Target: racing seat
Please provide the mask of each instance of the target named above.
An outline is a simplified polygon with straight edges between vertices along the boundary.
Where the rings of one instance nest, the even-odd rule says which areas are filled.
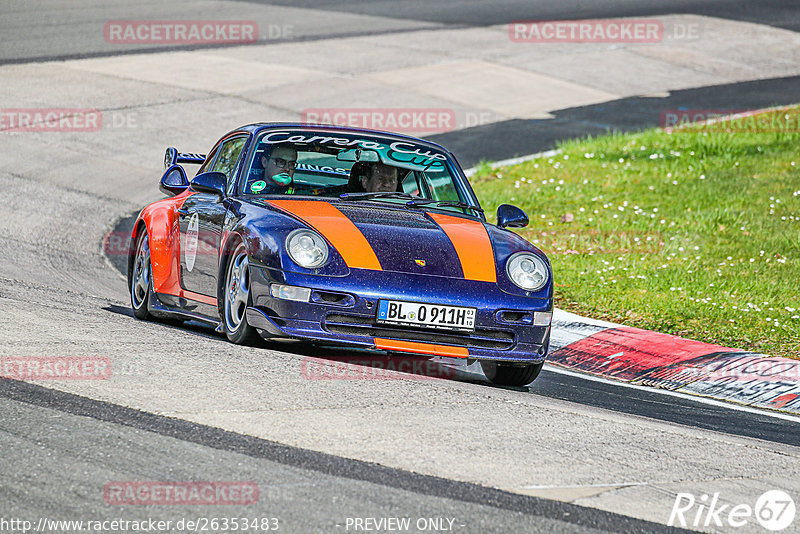
[[[369,175],[372,164],[367,162],[357,162],[351,167],[346,193],[357,193],[366,192],[360,179]],[[402,177],[398,176],[397,192],[403,192]]]
[[[351,167],[347,188],[347,193],[357,193],[366,192],[362,184],[361,179],[362,177],[367,176],[370,170],[370,164],[366,162],[357,162]]]

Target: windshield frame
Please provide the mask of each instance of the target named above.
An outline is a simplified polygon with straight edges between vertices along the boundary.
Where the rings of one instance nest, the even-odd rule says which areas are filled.
[[[441,146],[413,137],[377,131],[346,128],[327,127],[314,127],[306,125],[286,124],[275,125],[264,125],[253,131],[246,163],[240,167],[238,181],[235,187],[235,195],[244,198],[264,197],[269,198],[283,197],[286,195],[254,194],[243,191],[264,136],[271,133],[286,132],[288,138],[301,135],[307,138],[317,136],[335,139],[340,138],[361,139],[391,146],[398,143],[414,144],[418,148],[424,148],[428,154],[435,154],[437,161],[441,161],[452,182],[460,201],[477,207],[481,206],[463,171],[453,155]],[[423,207],[427,209],[437,209],[450,214],[463,215],[486,221],[484,213],[470,210],[460,211],[438,208],[433,203]],[[296,198],[325,199],[336,202],[342,201],[337,197],[327,197],[311,195],[296,194],[291,196]],[[397,203],[384,201],[378,198],[360,200],[390,207],[397,207]],[[332,141],[331,146],[348,147]],[[398,168],[406,168],[399,164]]]

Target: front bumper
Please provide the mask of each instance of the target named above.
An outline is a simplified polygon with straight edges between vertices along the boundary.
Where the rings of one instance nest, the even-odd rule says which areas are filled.
[[[253,306],[247,310],[248,323],[255,328],[266,338],[283,338],[302,339],[343,346],[462,358],[524,362],[538,362],[544,360],[548,351],[550,326],[534,326],[532,322],[533,312],[552,312],[552,299],[536,299],[506,294],[491,283],[392,272],[352,269],[347,277],[326,277],[287,272],[251,265],[250,271]],[[477,311],[474,332],[436,330],[376,323],[377,304],[380,299],[391,299],[475,307]],[[310,302],[301,302],[272,298],[269,285],[276,283],[311,288]],[[511,313],[498,313],[503,310]]]

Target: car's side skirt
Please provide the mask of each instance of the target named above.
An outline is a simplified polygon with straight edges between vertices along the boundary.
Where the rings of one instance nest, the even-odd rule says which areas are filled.
[[[157,316],[161,315],[163,316],[178,317],[190,320],[196,320],[207,323],[214,326],[218,331],[221,327],[221,323],[218,310],[216,305],[212,305],[208,302],[202,302],[184,297],[180,297],[163,293],[154,293],[155,298],[149,299],[148,308],[150,312]]]

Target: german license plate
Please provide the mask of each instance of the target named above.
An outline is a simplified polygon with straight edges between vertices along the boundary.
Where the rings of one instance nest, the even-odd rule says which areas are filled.
[[[398,324],[438,329],[475,330],[476,308],[387,300],[380,300],[377,315],[378,323]]]

